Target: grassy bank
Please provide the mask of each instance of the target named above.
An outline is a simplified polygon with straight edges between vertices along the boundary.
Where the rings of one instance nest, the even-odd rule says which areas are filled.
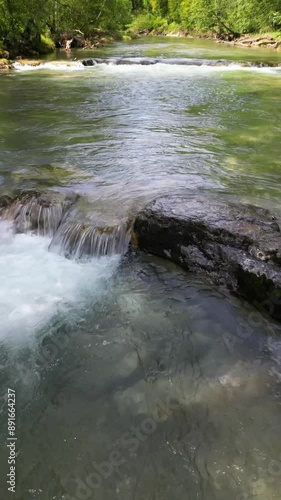
[[[227,29],[223,30],[216,29],[204,30],[192,29],[188,29],[185,24],[173,22],[169,23],[167,19],[162,17],[156,16],[151,13],[146,14],[141,14],[134,19],[129,28],[132,33],[144,35],[150,35],[173,36],[195,38],[202,38],[211,39],[222,42],[249,47],[267,47],[277,49],[281,46],[281,31],[257,32],[239,34]]]

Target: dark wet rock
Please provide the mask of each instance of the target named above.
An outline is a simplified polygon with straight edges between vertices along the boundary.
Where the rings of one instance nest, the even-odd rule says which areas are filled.
[[[71,48],[84,48],[85,46],[85,38],[82,36],[74,36],[71,43]]]
[[[57,48],[66,48],[68,45],[68,48],[84,48],[85,46],[85,39],[84,35],[80,32],[80,34],[76,34],[73,32],[64,32],[66,33],[59,34],[55,40],[55,44]]]
[[[266,301],[270,301],[270,314],[281,320],[281,234],[277,223],[268,211],[254,206],[190,197],[169,196],[157,199],[139,213],[136,219],[134,229],[139,248],[160,256],[167,258],[179,264],[187,270],[204,274],[210,281],[228,287],[231,291],[243,296],[261,308]]]
[[[94,66],[96,63],[94,59],[84,59],[83,61],[82,59],[82,64],[85,66]]]

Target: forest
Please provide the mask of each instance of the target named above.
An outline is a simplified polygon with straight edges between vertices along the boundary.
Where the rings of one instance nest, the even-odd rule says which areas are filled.
[[[225,35],[237,37],[245,33],[276,32],[281,29],[281,0],[126,0],[0,0],[0,48],[9,50],[14,54],[26,53],[30,55],[38,53],[47,53],[54,49],[56,39],[60,33],[71,32],[78,30],[82,32],[86,38],[91,36],[94,30],[98,29],[113,31],[129,30],[133,32],[143,31],[166,34],[177,29],[199,34],[213,34],[217,36]]]

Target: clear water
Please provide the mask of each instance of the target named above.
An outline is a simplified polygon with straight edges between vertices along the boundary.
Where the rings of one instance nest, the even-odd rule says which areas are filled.
[[[0,234],[0,362],[1,398],[0,431],[0,498],[10,498],[6,483],[7,465],[7,388],[17,390],[17,476],[16,499],[64,500],[171,500],[243,500],[247,499],[280,500],[281,462],[280,427],[281,377],[281,326],[263,318],[255,308],[228,296],[163,260],[141,255],[109,257],[79,263],[48,252],[49,239],[28,234],[15,236],[7,223],[1,221]],[[278,213],[280,189],[280,86],[281,70],[277,68],[243,68],[238,62],[260,60],[281,63],[281,55],[268,51],[240,50],[203,41],[156,38],[108,47],[102,51],[72,53],[72,57],[104,56],[189,57],[233,60],[238,64],[227,67],[134,66],[101,66],[83,69],[77,65],[66,66],[65,53],[55,55],[61,60],[59,70],[52,65],[36,71],[24,70],[0,77],[1,136],[0,143],[0,192],[7,193],[16,188],[56,187],[62,190],[76,190],[88,196],[96,209],[113,221],[133,211],[158,194],[189,189],[269,206]]]

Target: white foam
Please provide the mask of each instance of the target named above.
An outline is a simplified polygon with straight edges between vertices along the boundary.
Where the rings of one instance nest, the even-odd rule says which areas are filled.
[[[228,65],[221,65],[213,66],[206,64],[202,64],[201,66],[195,65],[178,65],[174,64],[158,63],[151,65],[132,64],[128,65],[109,63],[110,64],[102,63],[97,65],[87,67],[87,69],[92,69],[97,70],[98,67],[108,74],[122,74],[135,75],[139,74],[148,75],[151,77],[179,76],[192,77],[198,75],[204,75],[208,74],[238,71],[246,71],[279,75],[281,74],[281,67],[263,67],[247,66],[237,63],[231,63]]]
[[[18,62],[13,63],[13,68],[17,70],[22,72],[27,71],[50,70],[55,71],[80,71],[85,69],[85,66],[79,61],[64,62],[58,61],[51,62],[41,63],[37,65],[26,64],[22,64]]]
[[[13,241],[14,231],[13,226],[9,221],[5,220],[0,220],[0,245],[7,244],[11,243]]]
[[[73,261],[48,251],[49,239],[38,236],[33,236],[25,234],[20,234],[7,241],[0,241],[0,309],[1,320],[0,329],[0,340],[6,337],[22,338],[34,333],[42,326],[58,311],[67,311],[74,304],[83,303],[99,294],[105,289],[107,280],[118,266],[119,256],[101,258],[82,263]]]
[[[194,65],[169,64],[160,62],[152,65],[144,65],[140,63],[143,58],[134,58],[135,64],[115,64],[115,62],[99,63],[92,66],[84,66],[81,61],[69,61],[67,62],[57,61],[42,63],[36,65],[22,64],[18,62],[13,63],[13,68],[20,72],[45,70],[52,71],[68,72],[90,70],[97,70],[98,67],[107,73],[127,74],[129,75],[139,73],[152,76],[166,76],[183,75],[190,76],[204,74],[232,71],[248,71],[271,74],[280,74],[281,67],[265,67],[245,66],[242,64],[234,62],[227,65],[221,65],[213,66],[208,64]]]

